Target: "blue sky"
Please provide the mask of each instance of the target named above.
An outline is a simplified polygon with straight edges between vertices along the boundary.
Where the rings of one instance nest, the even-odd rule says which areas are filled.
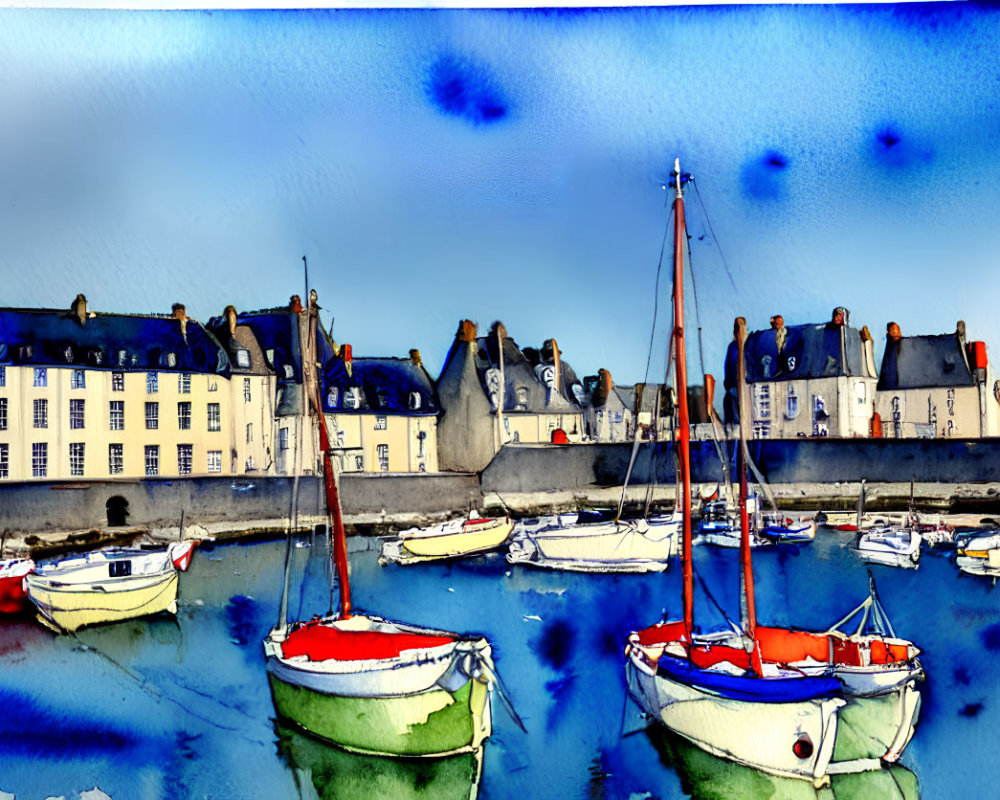
[[[643,380],[653,315],[654,283],[668,212],[663,184],[676,156],[697,181],[688,205],[707,369],[721,379],[723,355],[738,313],[759,329],[778,311],[789,324],[825,321],[834,305],[848,306],[854,326],[869,325],[880,358],[886,322],[896,320],[906,334],[951,332],[959,318],[1000,357],[995,268],[1000,256],[1000,12],[971,4],[683,7],[582,11],[284,11],[148,12],[1,9],[0,14],[0,270],[4,288],[0,305],[67,308],[78,291],[99,311],[165,312],[179,299],[195,319],[206,320],[231,302],[242,310],[281,304],[302,289],[302,255],[338,342],[351,342],[356,355],[403,355],[416,346],[436,376],[461,318],[474,319],[482,331],[499,318],[522,347],[554,337],[579,375],[607,367],[619,384]],[[650,380],[662,374],[667,287],[661,285],[661,322]]]

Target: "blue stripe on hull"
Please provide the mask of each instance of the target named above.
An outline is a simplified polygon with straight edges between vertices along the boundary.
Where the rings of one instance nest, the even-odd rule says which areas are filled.
[[[734,675],[702,669],[683,659],[665,655],[658,661],[658,671],[673,680],[721,697],[738,700],[772,703],[783,703],[842,696],[841,683],[833,676],[817,676],[786,675],[775,677],[761,677],[750,675]]]

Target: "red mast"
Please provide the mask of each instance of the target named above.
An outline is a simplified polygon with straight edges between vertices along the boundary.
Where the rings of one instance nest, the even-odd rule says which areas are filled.
[[[685,227],[681,172],[676,158],[674,173],[676,195],[674,205],[675,228],[674,247],[673,305],[674,316],[673,337],[675,352],[675,375],[678,400],[679,454],[678,478],[681,482],[682,526],[683,608],[685,628],[689,636],[693,625],[693,572],[691,544],[690,430],[688,409],[686,355],[684,337],[684,313],[683,290]]]
[[[336,477],[332,462],[332,449],[320,399],[319,384],[315,373],[316,367],[315,359],[317,334],[318,306],[314,297],[310,295],[309,310],[309,344],[307,350],[310,356],[304,371],[304,380],[308,386],[309,397],[318,421],[320,445],[323,455],[323,472],[328,512],[333,534],[333,558],[339,581],[340,609],[339,617],[343,619],[352,617],[346,541],[346,535],[343,524]]]
[[[745,631],[753,644],[756,653],[755,634],[756,622],[754,585],[751,556],[749,522],[747,508],[747,481],[746,444],[749,425],[749,404],[746,397],[747,392],[744,349],[747,335],[745,318],[739,316],[735,321],[735,331],[737,342],[737,363],[739,426],[740,430],[739,441],[740,492],[739,499],[741,534],[741,562],[743,577],[743,589],[745,601],[745,618],[743,622]],[[759,668],[759,656],[754,662]]]

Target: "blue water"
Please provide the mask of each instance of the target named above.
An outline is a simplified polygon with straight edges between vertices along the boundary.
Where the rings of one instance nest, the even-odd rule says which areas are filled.
[[[260,642],[277,615],[283,543],[224,544],[196,554],[190,571],[181,576],[178,619],[166,617],[81,630],[76,637],[55,635],[29,620],[0,622],[0,789],[22,798],[61,795],[71,799],[96,785],[113,798],[315,798],[321,774],[368,773],[365,760],[337,757],[336,767],[312,766],[275,726]],[[369,542],[354,538],[350,558],[355,606],[381,615],[453,630],[483,632],[493,641],[495,662],[528,732],[522,733],[496,702],[494,734],[487,744],[479,798],[656,798],[801,795],[807,785],[781,786],[758,775],[736,775],[724,764],[642,732],[621,737],[625,705],[622,646],[627,631],[678,611],[680,566],[655,576],[590,576],[512,568],[498,554],[453,564],[379,567]],[[917,783],[922,797],[994,796],[991,764],[1000,723],[1000,671],[993,668],[1000,649],[1000,596],[987,580],[961,577],[948,559],[925,554],[918,571],[873,567],[881,599],[898,631],[922,646],[927,674],[919,726],[898,773],[871,776],[854,797],[895,797],[898,786]],[[764,623],[827,627],[863,599],[868,588],[865,567],[849,548],[852,536],[822,529],[813,545],[756,551],[758,618]],[[326,610],[329,602],[323,544],[295,549],[297,574],[306,576],[291,600],[292,611],[306,616]],[[696,547],[696,568],[722,607],[737,610],[737,552]],[[695,614],[708,627],[722,618],[701,592]],[[740,789],[723,790],[731,778]]]

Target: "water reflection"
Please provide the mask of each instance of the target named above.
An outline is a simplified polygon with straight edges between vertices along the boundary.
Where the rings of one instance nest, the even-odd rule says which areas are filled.
[[[725,798],[742,798],[746,800],[781,798],[785,800],[869,800],[874,797],[883,800],[916,800],[920,796],[918,780],[914,773],[899,765],[889,765],[879,770],[831,776],[830,785],[817,789],[809,781],[772,776],[712,755],[658,725],[653,725],[646,732],[664,765],[676,770],[681,780],[682,789],[694,800],[721,800]]]
[[[325,744],[277,721],[274,726],[279,756],[293,772],[300,797],[327,800],[418,800],[476,800],[481,776],[483,750],[446,758],[424,759],[398,759],[356,754]]]

